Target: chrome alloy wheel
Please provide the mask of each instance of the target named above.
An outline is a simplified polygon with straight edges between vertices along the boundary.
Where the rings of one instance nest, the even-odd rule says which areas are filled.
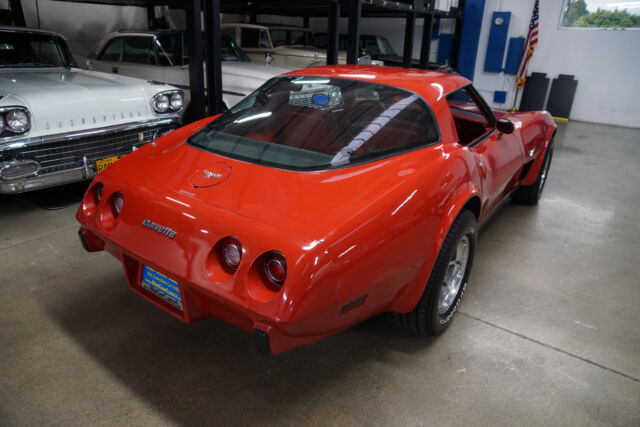
[[[442,286],[440,294],[438,311],[440,315],[445,314],[451,308],[455,301],[463,282],[469,258],[470,242],[468,236],[464,235],[459,241],[455,251],[449,261]]]

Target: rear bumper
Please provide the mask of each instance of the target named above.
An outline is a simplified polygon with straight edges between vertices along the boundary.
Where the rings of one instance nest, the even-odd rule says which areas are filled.
[[[350,326],[353,322],[344,325],[336,304],[331,304],[319,310],[300,317],[293,321],[282,321],[275,312],[266,314],[253,309],[254,305],[248,298],[232,294],[227,295],[213,294],[205,288],[182,277],[178,277],[134,254],[130,253],[108,240],[86,228],[82,227],[78,232],[82,246],[89,252],[106,250],[122,262],[128,285],[137,294],[185,323],[191,323],[211,317],[219,318],[240,328],[253,333],[258,350],[266,354],[276,354],[298,346],[311,344]],[[181,310],[153,293],[142,287],[142,272],[145,265],[177,281],[179,286],[182,306]],[[327,325],[327,331],[319,331],[318,325]]]

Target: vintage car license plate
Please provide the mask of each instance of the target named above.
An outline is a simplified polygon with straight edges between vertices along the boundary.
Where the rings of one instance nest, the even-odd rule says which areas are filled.
[[[178,282],[156,271],[145,265],[143,268],[143,272],[141,286],[157,296],[182,311],[182,302]]]
[[[106,169],[109,166],[114,163],[118,160],[125,156],[123,155],[116,155],[118,156],[114,156],[102,159],[96,161],[96,166],[98,174],[99,173]]]

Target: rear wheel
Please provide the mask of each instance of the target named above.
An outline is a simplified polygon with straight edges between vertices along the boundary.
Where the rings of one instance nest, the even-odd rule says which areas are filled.
[[[551,141],[547,149],[537,178],[533,185],[526,186],[522,186],[513,193],[513,200],[517,202],[529,205],[534,205],[538,203],[547,180],[548,175],[553,154],[553,141]]]
[[[448,327],[457,311],[459,305],[465,291],[472,264],[476,244],[477,234],[476,218],[469,210],[463,210],[456,219],[450,229],[441,248],[422,296],[414,309],[408,313],[393,313],[392,317],[397,324],[415,333],[422,335],[433,335],[438,334]]]

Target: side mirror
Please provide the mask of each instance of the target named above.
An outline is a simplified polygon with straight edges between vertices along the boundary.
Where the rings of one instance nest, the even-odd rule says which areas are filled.
[[[514,129],[514,125],[510,120],[503,118],[497,120],[496,127],[497,130],[504,134],[509,134],[513,133]]]
[[[270,65],[272,63],[273,59],[272,54],[271,56],[270,52],[267,52],[265,55],[265,65]]]
[[[85,65],[87,70],[93,70],[93,65],[91,60],[86,60]]]
[[[357,59],[357,64],[360,65],[371,65],[372,63],[372,59],[370,55],[366,54],[367,55],[359,56]]]

